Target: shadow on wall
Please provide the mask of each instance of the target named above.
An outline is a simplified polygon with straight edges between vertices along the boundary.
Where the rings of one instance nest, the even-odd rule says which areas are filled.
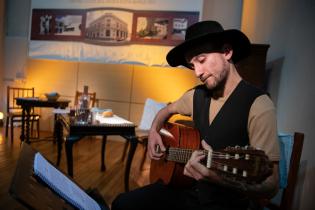
[[[276,59],[267,63],[266,66],[266,76],[265,81],[266,88],[264,88],[269,94],[275,105],[277,105],[279,92],[280,82],[281,74],[284,61],[285,58],[283,57]]]
[[[315,167],[310,166],[310,162],[307,161],[309,160],[303,160],[300,165],[297,183],[297,187],[295,197],[293,203],[294,203],[293,208],[294,209],[299,209],[303,210],[314,209],[315,203],[314,197],[310,195],[314,195],[315,191],[315,183],[313,177],[315,177]]]

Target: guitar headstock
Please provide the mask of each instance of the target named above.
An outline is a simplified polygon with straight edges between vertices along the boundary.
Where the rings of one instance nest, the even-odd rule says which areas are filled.
[[[273,167],[273,163],[269,160],[267,156],[263,150],[256,149],[252,147],[246,146],[244,147],[237,146],[233,147],[228,147],[222,150],[212,152],[211,168],[215,170],[222,176],[227,179],[234,181],[240,181],[248,183],[260,183],[272,174]]]

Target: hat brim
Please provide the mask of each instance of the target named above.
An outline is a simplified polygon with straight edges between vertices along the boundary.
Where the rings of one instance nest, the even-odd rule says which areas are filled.
[[[200,44],[205,43],[214,43],[219,40],[223,40],[223,43],[231,44],[233,51],[232,59],[234,63],[236,63],[246,57],[250,54],[250,42],[246,35],[240,31],[235,29],[227,30],[221,32],[201,35],[193,38],[194,39],[187,40],[170,50],[166,57],[167,61],[171,67],[175,67],[181,65],[185,66],[188,68],[190,68],[185,58],[186,53],[191,50],[196,46],[200,46]]]

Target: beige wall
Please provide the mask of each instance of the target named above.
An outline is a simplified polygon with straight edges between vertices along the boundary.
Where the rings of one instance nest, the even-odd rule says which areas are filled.
[[[2,90],[4,86],[3,84],[4,72],[4,41],[5,33],[4,29],[5,25],[4,19],[5,21],[5,2],[4,0],[0,0],[0,90]],[[4,104],[0,103],[0,111],[3,112],[3,105]],[[0,91],[0,98],[3,98],[3,91]]]
[[[47,92],[56,91],[62,95],[60,97],[74,101],[74,95],[76,90],[82,90],[84,85],[88,85],[91,92],[95,91],[101,108],[109,108],[113,109],[114,113],[131,120],[138,124],[141,118],[144,102],[146,98],[151,98],[163,102],[170,102],[175,100],[183,94],[187,90],[195,86],[198,82],[194,75],[193,71],[182,68],[172,68],[152,67],[131,65],[106,64],[92,63],[68,62],[64,61],[28,59],[27,76],[24,86],[29,87],[35,87],[35,95],[40,96]],[[51,130],[53,126],[53,121],[51,109],[43,108],[40,111],[42,116],[41,123],[41,130]]]
[[[303,132],[305,137],[298,178],[298,182],[295,196],[293,209],[307,210],[314,209],[315,203],[314,197],[315,191],[315,183],[314,179],[315,171],[315,161],[313,148],[315,148],[315,134],[314,130],[315,120],[315,114],[314,110],[315,104],[315,85],[314,81],[315,75],[313,64],[315,50],[315,45],[314,41],[315,33],[314,21],[315,17],[315,1],[311,0],[248,0],[244,0],[242,24],[242,29],[254,42],[267,43],[271,46],[268,52],[268,65],[271,70],[271,84],[272,88],[271,95],[277,107],[278,127],[279,131],[291,133],[295,131]]]

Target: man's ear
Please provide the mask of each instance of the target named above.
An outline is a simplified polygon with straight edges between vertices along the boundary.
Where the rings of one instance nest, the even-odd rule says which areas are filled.
[[[226,44],[223,46],[223,53],[228,61],[229,60],[231,59],[233,54],[233,50],[231,46],[232,45]]]

